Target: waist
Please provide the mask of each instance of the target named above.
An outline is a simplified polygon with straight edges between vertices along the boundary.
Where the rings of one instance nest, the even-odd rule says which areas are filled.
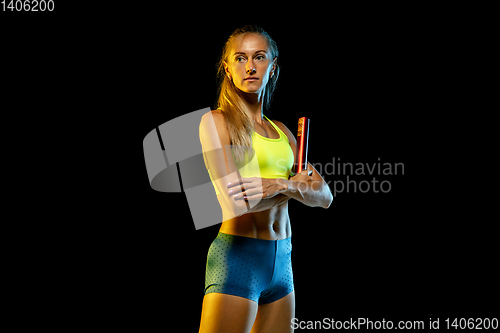
[[[219,238],[229,239],[236,240],[234,243],[245,244],[257,244],[257,243],[266,245],[268,244],[272,244],[276,242],[284,243],[285,242],[291,242],[291,236],[284,239],[276,240],[269,240],[243,236],[237,235],[227,234],[219,231],[217,236],[216,239]]]
[[[266,240],[281,240],[291,237],[291,227],[288,212],[288,203],[283,204],[265,211],[253,213],[249,213],[230,219],[226,220],[223,222],[219,231],[226,234]]]

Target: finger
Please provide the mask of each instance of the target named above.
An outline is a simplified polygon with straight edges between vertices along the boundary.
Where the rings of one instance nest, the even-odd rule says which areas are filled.
[[[259,193],[262,192],[255,189],[248,189],[243,191],[242,191],[239,193],[235,193],[234,195],[234,199],[236,200],[240,199],[238,200],[246,199],[246,197],[254,195]]]
[[[251,188],[253,189],[248,189],[243,192],[243,196],[247,196],[247,197],[256,195],[261,194],[263,193],[262,188]]]
[[[231,196],[235,196],[235,199],[240,198],[240,200],[243,196],[248,195],[253,195],[253,194],[262,192],[262,183],[260,182],[260,178],[257,180],[252,181],[254,182],[241,184],[241,186],[236,186],[229,189],[228,190],[228,195]]]
[[[228,195],[230,196],[234,196],[242,193],[244,190],[242,186],[236,186],[232,188],[229,188],[228,191]]]
[[[261,191],[260,193],[256,193],[252,195],[248,195],[244,196],[244,199],[249,201],[254,200],[260,200],[264,198],[264,195]]]
[[[235,180],[234,180],[230,182],[227,184],[227,188],[233,188],[231,187],[241,186],[242,184],[239,179]]]
[[[246,184],[250,183],[254,181],[254,178],[240,178],[242,179],[237,179],[228,183],[227,186],[229,188],[236,186],[241,186],[242,184]]]
[[[304,169],[306,170],[302,170],[301,173],[301,174],[309,176],[313,175],[312,174],[312,170],[310,170]]]
[[[252,183],[245,183],[238,186],[235,186],[228,189],[228,195],[231,196],[235,196],[241,194],[243,194],[239,196],[245,195],[245,191],[258,187],[258,184]]]

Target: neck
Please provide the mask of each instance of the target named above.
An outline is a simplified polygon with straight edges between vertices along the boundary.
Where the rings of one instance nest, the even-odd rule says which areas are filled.
[[[263,91],[256,93],[247,93],[237,89],[240,97],[244,105],[246,114],[248,115],[251,120],[256,122],[260,124],[263,118],[263,114],[262,107],[264,94]]]

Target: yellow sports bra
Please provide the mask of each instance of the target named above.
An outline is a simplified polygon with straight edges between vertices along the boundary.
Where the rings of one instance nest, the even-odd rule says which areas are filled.
[[[294,162],[294,157],[293,152],[289,144],[287,136],[274,123],[264,116],[278,132],[280,136],[278,139],[273,139],[262,136],[254,131],[252,134],[252,147],[255,153],[246,155],[245,160],[236,164],[242,178],[256,177],[274,179],[279,178],[288,179]],[[213,184],[217,195],[221,194],[215,185],[210,170],[208,172]]]
[[[277,178],[288,179],[294,162],[294,157],[293,152],[289,144],[287,136],[274,123],[264,116],[281,136],[277,139],[266,138],[254,131],[252,134],[252,147],[255,152],[248,162],[248,157],[241,163],[236,163],[242,177],[245,178],[252,177],[269,178],[273,179]]]

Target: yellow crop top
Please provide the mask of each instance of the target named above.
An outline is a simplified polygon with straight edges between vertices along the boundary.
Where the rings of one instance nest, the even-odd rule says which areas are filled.
[[[252,147],[255,152],[250,158],[247,153],[245,160],[237,165],[242,178],[256,177],[274,179],[279,178],[288,179],[294,162],[294,156],[286,135],[281,129],[265,116],[264,116],[278,132],[280,136],[278,139],[273,139],[262,136],[254,131],[252,134]],[[208,170],[217,195],[220,194],[213,180],[210,170]]]
[[[236,164],[243,178],[255,177],[275,179],[276,178],[288,179],[291,170],[294,162],[294,157],[293,152],[289,144],[287,136],[274,123],[264,116],[281,136],[277,139],[266,138],[254,131],[252,135],[252,147],[255,152],[249,162],[248,155],[244,162]]]

